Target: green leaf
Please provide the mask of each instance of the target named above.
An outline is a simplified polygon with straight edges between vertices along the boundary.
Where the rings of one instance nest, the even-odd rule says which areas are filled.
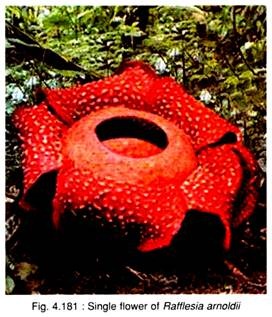
[[[237,78],[237,77],[233,75],[234,76],[230,76],[225,80],[224,84],[225,84],[227,88],[235,88],[239,83],[239,78]]]
[[[239,77],[240,77],[240,79],[252,80],[253,76],[254,78],[254,73],[253,75],[252,71],[248,70],[243,72],[242,72]]]
[[[6,279],[6,294],[11,294],[13,291],[15,287],[15,283],[13,279],[9,276],[7,276]]]

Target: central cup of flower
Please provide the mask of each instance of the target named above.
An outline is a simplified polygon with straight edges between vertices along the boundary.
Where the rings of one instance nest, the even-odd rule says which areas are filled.
[[[70,208],[74,210],[80,210],[91,207],[90,213],[104,219],[110,224],[118,219],[118,228],[125,231],[128,224],[138,223],[142,228],[139,250],[147,251],[168,245],[173,236],[178,230],[188,208],[186,198],[181,189],[183,182],[197,168],[197,161],[190,137],[174,124],[163,118],[154,114],[143,111],[128,109],[121,105],[116,107],[108,107],[86,116],[75,123],[67,132],[62,149],[64,169],[58,174],[59,180],[59,191],[53,200],[54,210],[53,218],[55,224],[58,225],[61,214]],[[165,216],[170,212],[171,216]],[[145,220],[149,218],[149,223]]]
[[[158,154],[166,148],[168,144],[168,139],[165,131],[153,122],[136,116],[126,116],[122,117],[121,116],[108,119],[101,122],[96,126],[95,132],[99,140],[110,150],[115,153],[134,158],[143,158]]]
[[[62,154],[63,152],[63,164],[71,164],[76,168],[84,171],[83,174],[88,171],[97,175],[101,178],[109,177],[112,179],[135,183],[139,182],[144,186],[160,178],[174,179],[178,179],[181,184],[185,179],[197,167],[197,162],[194,150],[191,143],[191,139],[179,128],[165,119],[151,113],[126,108],[122,106],[106,108],[89,115],[76,122],[69,130],[63,143]]]

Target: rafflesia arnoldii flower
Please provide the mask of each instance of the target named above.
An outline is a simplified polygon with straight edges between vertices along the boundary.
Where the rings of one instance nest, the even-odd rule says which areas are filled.
[[[31,208],[26,199],[27,194],[41,176],[51,171],[57,171],[56,187],[52,203],[53,209],[53,222],[57,228],[63,214],[68,210],[80,213],[83,209],[93,215],[94,221],[106,222],[119,230],[120,236],[125,235],[128,226],[132,224],[140,225],[140,240],[137,248],[142,251],[150,251],[170,245],[173,238],[180,228],[186,214],[190,209],[210,213],[219,217],[225,229],[224,248],[229,249],[231,240],[231,229],[247,219],[252,212],[256,201],[256,169],[255,162],[251,154],[242,143],[242,137],[239,129],[222,118],[191,96],[172,77],[158,77],[151,67],[141,62],[133,61],[124,64],[114,75],[101,80],[69,88],[44,90],[45,98],[39,105],[21,107],[16,110],[13,117],[14,124],[18,129],[23,148],[24,190],[20,205],[27,209]]]

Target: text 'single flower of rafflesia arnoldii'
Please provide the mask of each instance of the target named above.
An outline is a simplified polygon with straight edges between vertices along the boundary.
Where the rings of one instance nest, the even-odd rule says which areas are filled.
[[[26,195],[42,176],[51,171],[57,171],[55,194],[52,201],[53,211],[53,223],[58,227],[63,214],[70,209],[78,213],[83,210],[93,213],[93,220],[118,228],[121,237],[127,234],[126,229],[132,224],[140,225],[140,240],[137,247],[141,251],[150,251],[170,245],[175,234],[179,231],[186,213],[190,210],[196,210],[213,214],[219,217],[225,229],[224,246],[226,250],[230,247],[232,229],[249,217],[253,210],[256,202],[256,165],[252,155],[242,143],[242,137],[239,129],[222,118],[187,93],[181,85],[171,78],[158,76],[149,65],[138,61],[125,62],[114,75],[101,80],[68,88],[44,90],[45,98],[39,105],[19,107],[14,113],[13,120],[22,142],[23,152],[24,190],[20,205],[27,210],[32,207],[26,200]]]

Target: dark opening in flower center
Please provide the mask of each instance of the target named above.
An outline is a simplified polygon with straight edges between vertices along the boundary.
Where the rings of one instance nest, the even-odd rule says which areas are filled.
[[[96,126],[95,132],[98,138],[107,148],[116,153],[136,158],[139,157],[148,157],[162,152],[168,146],[168,139],[166,133],[157,124],[142,118],[131,116],[124,117],[115,117],[105,120]]]

